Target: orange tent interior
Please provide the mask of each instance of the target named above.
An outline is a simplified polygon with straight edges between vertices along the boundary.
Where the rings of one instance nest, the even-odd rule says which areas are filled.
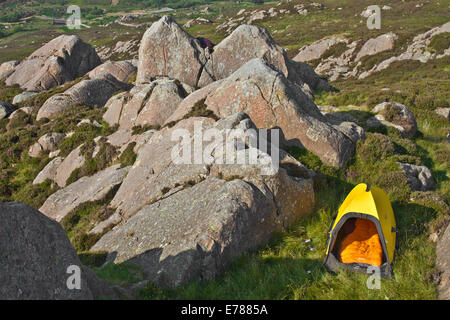
[[[375,224],[371,221],[366,219],[350,218],[344,224],[340,231],[337,240],[339,244],[336,249],[339,255],[337,255],[342,263],[362,263],[377,266],[381,266],[383,262],[383,251]]]

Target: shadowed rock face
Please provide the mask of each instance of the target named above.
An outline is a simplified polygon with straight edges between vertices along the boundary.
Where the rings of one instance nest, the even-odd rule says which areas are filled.
[[[182,101],[178,108],[166,122],[166,124],[181,119],[193,109],[196,104],[201,103],[209,110],[213,111],[216,116],[223,118],[240,111],[247,113],[258,128],[266,128],[281,127],[288,144],[304,147],[319,156],[324,163],[336,166],[343,166],[352,155],[355,147],[354,142],[339,130],[335,129],[320,112],[307,93],[285,77],[282,73],[275,70],[266,61],[259,59],[254,59],[248,62],[229,77],[211,84],[195,92]]]
[[[95,297],[112,297],[112,291],[104,282],[97,278],[93,272],[81,263],[65,232],[60,224],[46,217],[37,210],[19,202],[0,203],[0,263],[1,267],[0,278],[0,299],[18,299],[22,300],[47,299],[91,299]],[[78,266],[81,270],[81,290],[69,290],[66,283],[71,274],[67,273],[67,268],[72,265]]]
[[[7,85],[19,84],[22,89],[29,91],[40,91],[49,89],[62,84],[67,81],[71,81],[82,76],[101,63],[100,59],[92,46],[82,41],[79,37],[72,35],[61,35],[37,50],[15,67],[14,71],[6,80]]]
[[[239,143],[232,143],[235,160],[243,156],[247,164],[223,164],[223,160],[230,154],[230,149],[222,149],[216,140],[210,149],[210,142],[202,141],[203,149],[211,157],[205,164],[178,164],[173,162],[171,155],[179,140],[172,139],[172,135],[182,129],[190,133],[192,138],[201,135],[196,129],[216,128],[224,140],[230,142],[234,139],[226,129],[245,129],[255,128],[248,116],[241,112],[216,122],[208,118],[195,117],[183,120],[171,128],[165,128],[153,134],[149,141],[140,149],[135,163],[128,174],[110,205],[118,207],[110,222],[114,224],[123,221],[103,236],[91,250],[105,250],[110,253],[109,260],[115,263],[127,261],[143,268],[149,278],[162,286],[174,287],[195,278],[208,279],[218,274],[238,255],[268,242],[273,231],[288,226],[301,217],[312,211],[314,204],[314,195],[311,171],[276,147],[272,151],[280,154],[281,168],[270,175],[264,175],[262,170],[271,168],[272,161],[264,162],[268,165],[248,163],[250,150],[257,152],[259,159],[271,159],[268,154],[251,146],[238,147]],[[237,139],[245,145],[245,137],[242,133]],[[268,142],[268,151],[273,146]]]
[[[139,55],[138,70],[136,82],[141,83],[149,82],[153,77],[160,76],[168,76],[179,80],[191,86],[197,86],[198,81],[203,66],[206,62],[206,57],[202,48],[197,40],[188,34],[177,24],[173,18],[165,16],[157,22],[153,24],[145,33],[141,41],[139,49]]]
[[[8,102],[0,101],[0,119],[6,118],[7,117],[16,110],[16,107]]]

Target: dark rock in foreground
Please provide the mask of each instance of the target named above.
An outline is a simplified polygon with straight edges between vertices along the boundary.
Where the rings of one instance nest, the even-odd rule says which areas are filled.
[[[97,278],[93,272],[81,263],[65,232],[60,224],[46,217],[35,209],[19,202],[0,203],[0,300],[7,299],[22,299],[26,300],[33,299],[77,299],[110,298],[114,296],[113,292],[104,282]],[[69,266],[79,266],[81,273],[81,289],[68,290],[67,281],[73,273],[67,273]]]

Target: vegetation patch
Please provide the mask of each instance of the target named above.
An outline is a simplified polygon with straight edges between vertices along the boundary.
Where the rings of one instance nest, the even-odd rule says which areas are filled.
[[[125,150],[123,151],[118,160],[121,165],[121,168],[123,168],[127,166],[131,166],[133,165],[135,161],[137,156],[135,152],[133,150],[136,144],[136,142],[131,142],[133,143],[129,143]]]
[[[432,52],[438,54],[442,54],[444,51],[450,47],[450,34],[449,32],[445,32],[437,35],[432,38],[428,47]]]
[[[61,221],[61,225],[67,233],[70,240],[77,252],[84,252],[89,250],[100,238],[104,234],[110,230],[110,228],[99,234],[89,234],[89,231],[98,223],[107,219],[113,214],[115,210],[107,206],[112,199],[117,191],[119,186],[116,186],[101,200],[85,202],[81,204],[64,217]]]
[[[110,164],[111,165],[117,154],[116,148],[110,144],[106,142],[106,138],[102,137],[96,144],[93,140],[88,141],[81,147],[80,152],[84,156],[85,160],[84,164],[79,168],[75,169],[67,180],[66,184],[68,185],[76,181],[84,176],[91,176],[96,173],[107,168]],[[95,150],[97,153],[93,156]]]

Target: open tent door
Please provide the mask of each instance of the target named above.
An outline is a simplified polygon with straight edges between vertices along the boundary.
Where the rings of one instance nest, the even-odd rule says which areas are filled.
[[[396,244],[396,222],[390,201],[382,189],[359,183],[348,195],[339,209],[337,216],[333,222],[328,235],[327,250],[324,265],[330,272],[334,272],[343,267],[354,271],[366,273],[369,266],[379,267],[382,277],[392,278],[392,270],[391,266],[393,262]]]

